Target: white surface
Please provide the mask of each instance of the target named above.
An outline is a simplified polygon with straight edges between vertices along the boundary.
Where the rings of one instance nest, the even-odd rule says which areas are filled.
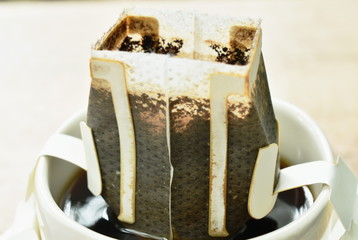
[[[274,0],[266,1],[256,0],[254,1],[219,1],[209,4],[203,1],[195,2],[179,2],[171,1],[151,3],[131,2],[114,2],[8,3],[0,3],[0,153],[0,232],[4,231],[12,222],[17,204],[24,197],[27,178],[38,154],[47,140],[61,123],[74,113],[86,106],[89,89],[89,67],[90,47],[115,21],[123,7],[131,5],[150,6],[161,6],[171,8],[181,7],[221,14],[225,13],[242,16],[261,17],[263,32],[263,52],[272,95],[293,103],[309,113],[318,123],[327,135],[336,153],[342,155],[344,160],[358,173],[358,96],[357,92],[358,86],[358,31],[355,26],[358,21],[358,2],[353,0],[320,1],[292,0],[288,1]]]

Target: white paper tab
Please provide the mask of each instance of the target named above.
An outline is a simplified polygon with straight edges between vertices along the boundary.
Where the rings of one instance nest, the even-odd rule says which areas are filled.
[[[135,202],[136,170],[136,150],[134,126],[128,97],[126,81],[124,68],[124,64],[118,61],[113,60],[99,59],[91,58],[91,74],[92,78],[106,80],[110,84],[115,113],[118,127],[120,143],[120,200],[119,207],[120,211],[118,218],[121,222],[134,223],[135,221]]]
[[[304,186],[309,185],[321,183],[329,185],[331,183],[335,165],[333,163],[326,161],[314,161],[305,163],[291,166],[280,170],[279,180],[277,184],[275,189],[275,193],[277,193]]]
[[[266,216],[273,208],[277,198],[277,193],[274,193],[273,190],[275,182],[277,162],[278,156],[278,145],[274,143],[262,148],[260,148],[258,154],[252,178],[251,183],[248,200],[248,209],[250,216],[256,219],[260,219]]]
[[[219,74],[211,76],[210,85],[210,120],[210,156],[209,211],[209,227],[208,231],[210,236],[215,237],[224,237],[229,235],[226,229],[226,200],[227,178],[227,152],[228,130],[227,98],[231,95],[235,94],[243,96],[246,91],[246,83],[245,78],[238,76]]]
[[[101,174],[98,159],[96,147],[93,136],[92,131],[92,130],[86,123],[82,121],[80,124],[82,139],[84,146],[85,156],[86,154],[87,175],[88,189],[96,196],[100,195],[102,191],[102,185]]]
[[[58,133],[51,136],[40,153],[39,157],[46,156],[55,157],[69,162],[85,170],[87,169],[84,150],[82,140],[78,138],[68,135]]]

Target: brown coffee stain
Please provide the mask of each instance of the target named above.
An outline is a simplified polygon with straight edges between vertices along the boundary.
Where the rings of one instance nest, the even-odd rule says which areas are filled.
[[[127,30],[127,22],[126,18],[124,19],[123,19],[118,23],[112,27],[108,33],[108,35],[104,37],[105,38],[98,41],[95,48],[97,50],[113,50],[114,46],[116,46],[122,42],[126,36]]]
[[[185,96],[180,97],[176,97],[170,98],[170,110],[171,116],[172,130],[176,133],[183,133],[190,125],[195,119],[201,118],[210,120],[210,113],[209,115],[210,110],[208,105],[208,101],[205,99],[192,99]]]
[[[157,19],[152,17],[132,16],[127,16],[129,17],[125,18],[127,25],[127,35],[130,34],[138,34],[142,36],[148,36],[154,38],[158,38],[159,36],[159,23]]]
[[[257,30],[257,28],[242,26],[232,26],[230,30],[230,47],[233,49],[238,48],[242,50],[248,49],[251,50],[252,45],[255,34]]]
[[[94,88],[101,91],[110,91],[111,87],[109,82],[105,80],[101,79],[92,78],[91,84],[91,88]]]
[[[142,36],[146,36],[152,39],[159,39],[159,23],[157,19],[152,17],[132,16],[128,16],[120,21],[120,22],[113,26],[111,30],[109,31],[109,35],[99,43],[97,45],[96,50],[118,50],[125,38],[130,34],[138,34]]]
[[[139,114],[141,121],[145,122],[151,127],[147,129],[153,134],[163,134],[163,130],[164,132],[166,127],[165,121],[166,117],[164,113],[161,111],[159,111],[155,114],[153,114],[153,111],[141,111]]]

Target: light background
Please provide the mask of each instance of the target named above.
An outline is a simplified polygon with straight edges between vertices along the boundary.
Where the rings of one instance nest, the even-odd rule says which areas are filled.
[[[86,107],[89,90],[89,61],[90,47],[115,21],[124,7],[131,6],[194,9],[199,11],[240,16],[259,17],[263,19],[263,50],[272,96],[292,103],[307,112],[321,127],[329,139],[335,154],[341,155],[358,175],[358,1],[348,0],[337,1],[253,0],[239,0],[237,1],[174,1],[140,2],[136,1],[88,2],[42,2],[0,3],[0,233],[11,225],[18,202],[24,197],[28,175],[35,163],[37,155],[51,134],[68,118],[81,109]]]

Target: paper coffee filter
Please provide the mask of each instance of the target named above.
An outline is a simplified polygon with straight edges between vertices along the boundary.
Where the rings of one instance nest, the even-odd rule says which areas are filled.
[[[92,181],[96,194],[101,194],[128,231],[139,232],[166,239],[228,239],[234,235],[250,217],[247,207],[248,195],[252,175],[259,149],[278,142],[277,125],[273,111],[261,49],[261,29],[259,20],[244,19],[183,12],[140,9],[129,9],[124,12],[118,21],[95,46],[91,53],[91,73],[92,79],[87,120],[81,127],[92,168],[88,170],[89,176],[97,176],[100,171],[98,180]]]

